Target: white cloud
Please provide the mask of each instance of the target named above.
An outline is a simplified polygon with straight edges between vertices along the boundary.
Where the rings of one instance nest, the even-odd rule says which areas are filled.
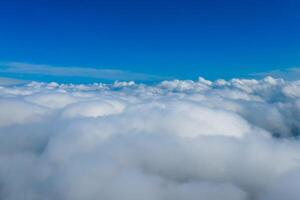
[[[214,200],[247,200],[300,199],[300,194],[298,189],[300,169],[300,144],[297,137],[300,133],[300,81],[288,81],[268,77],[261,80],[233,79],[229,81],[219,80],[212,82],[201,78],[197,81],[164,81],[155,85],[137,84],[133,82],[116,82],[112,84],[100,84],[81,85],[33,82],[25,85],[0,87],[0,199],[13,200],[37,200],[41,199],[82,200],[106,199],[111,200],[138,200],[142,199],[169,200],[193,199]]]

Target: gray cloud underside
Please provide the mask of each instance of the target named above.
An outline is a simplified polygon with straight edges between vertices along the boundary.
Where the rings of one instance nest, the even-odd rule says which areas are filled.
[[[287,82],[283,80],[269,77],[260,80],[233,79],[229,81],[219,80],[212,82],[201,78],[197,81],[164,81],[156,85],[149,86],[132,82],[116,82],[110,85],[104,84],[80,85],[34,82],[21,86],[0,86],[0,199],[11,200],[100,200],[257,200],[300,200],[300,143],[297,137],[300,132],[300,81]]]

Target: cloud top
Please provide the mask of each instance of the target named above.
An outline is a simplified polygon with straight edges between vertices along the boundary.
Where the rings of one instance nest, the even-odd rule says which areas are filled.
[[[13,86],[0,86],[0,199],[13,200],[37,200],[41,199],[76,200],[94,200],[98,199],[119,200],[148,200],[192,200],[196,199],[211,200],[249,200],[300,199],[300,193],[297,187],[300,183],[300,144],[298,138],[300,134],[300,81],[289,81],[267,77],[261,80],[251,79],[239,79],[210,81],[200,77],[198,81],[184,80],[166,80],[154,85],[138,84],[134,82],[116,82],[112,84],[99,83],[82,85],[34,82]]]

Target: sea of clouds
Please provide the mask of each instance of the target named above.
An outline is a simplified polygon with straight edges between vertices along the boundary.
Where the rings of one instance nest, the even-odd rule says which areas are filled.
[[[300,200],[300,142],[298,138],[300,134],[300,81],[288,81],[267,77],[261,80],[249,79],[216,80],[212,82],[201,78],[197,81],[182,80],[164,81],[154,85],[138,84],[131,82],[116,82],[112,84],[97,84],[81,85],[33,82],[28,84],[0,87],[0,200],[7,200],[174,200]]]

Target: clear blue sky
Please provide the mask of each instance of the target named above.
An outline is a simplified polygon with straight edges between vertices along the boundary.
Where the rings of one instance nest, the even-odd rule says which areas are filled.
[[[300,0],[172,0],[154,0],[150,1],[138,0],[75,0],[71,1],[59,0],[2,0],[0,4],[0,63],[17,62],[65,67],[83,67],[126,71],[130,72],[187,79],[196,79],[199,75],[210,79],[246,76],[253,73],[300,66]],[[17,70],[12,71],[1,70],[0,76],[21,77],[43,79],[44,75],[33,74],[21,72],[17,74]]]

